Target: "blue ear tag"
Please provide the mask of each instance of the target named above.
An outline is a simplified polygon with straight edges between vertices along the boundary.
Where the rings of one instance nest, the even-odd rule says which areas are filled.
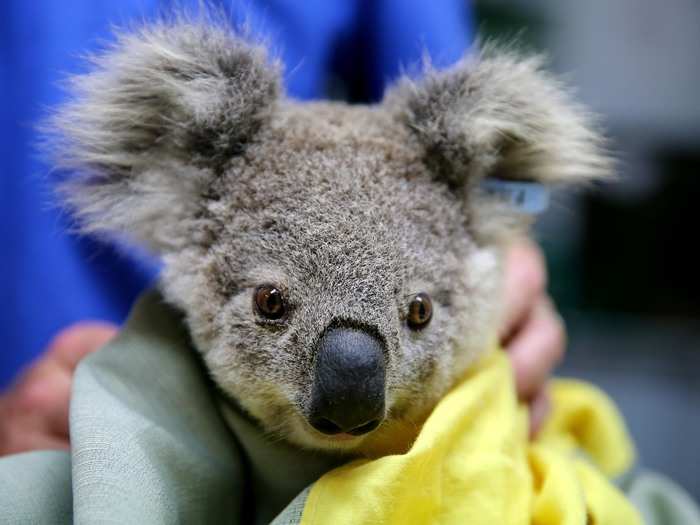
[[[486,178],[480,184],[480,188],[487,194],[498,198],[515,208],[520,212],[533,215],[544,212],[549,207],[550,191],[546,186],[537,182],[514,181],[494,178]]]

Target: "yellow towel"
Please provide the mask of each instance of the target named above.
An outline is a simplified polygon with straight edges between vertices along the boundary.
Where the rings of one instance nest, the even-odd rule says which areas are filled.
[[[535,442],[528,441],[527,410],[517,402],[509,361],[503,352],[496,350],[490,353],[438,405],[428,418],[407,452],[369,460],[358,460],[327,473],[312,486],[302,514],[302,525],[385,524],[407,525],[428,523],[490,525],[504,524],[631,525],[642,523],[638,513],[607,477],[621,475],[634,462],[634,451],[618,412],[605,395],[590,385],[574,381],[557,380],[550,385],[554,411]]]

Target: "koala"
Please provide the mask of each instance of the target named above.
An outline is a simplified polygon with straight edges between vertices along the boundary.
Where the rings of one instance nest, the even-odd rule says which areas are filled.
[[[448,70],[436,71],[427,63],[421,76],[400,78],[379,104],[365,106],[331,102],[298,102],[284,95],[280,63],[269,57],[263,45],[232,32],[225,24],[182,19],[158,22],[116,35],[115,43],[92,59],[91,70],[70,80],[71,99],[50,119],[54,165],[68,173],[58,188],[86,234],[127,237],[156,253],[164,263],[159,285],[165,299],[182,311],[193,343],[217,387],[268,434],[302,448],[361,454],[392,435],[392,429],[418,424],[492,344],[499,316],[502,248],[509,238],[524,231],[529,221],[524,214],[482,190],[480,184],[487,177],[568,184],[607,176],[611,166],[594,120],[574,101],[566,88],[543,69],[543,60],[491,46],[469,55]]]

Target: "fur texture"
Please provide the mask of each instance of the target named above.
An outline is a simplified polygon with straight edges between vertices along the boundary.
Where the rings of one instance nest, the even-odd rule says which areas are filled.
[[[126,232],[161,254],[166,265],[160,283],[166,297],[183,310],[195,343],[216,382],[270,433],[304,447],[360,450],[393,424],[418,422],[489,344],[500,309],[500,243],[526,222],[523,217],[479,193],[476,182],[486,175],[571,183],[607,174],[609,166],[588,117],[541,67],[541,61],[493,51],[466,59],[445,73],[428,69],[421,80],[402,79],[382,104],[371,107],[326,103],[298,103],[280,93],[278,65],[268,62],[263,50],[242,40],[220,25],[181,20],[118,36],[116,44],[95,59],[93,72],[73,79],[74,97],[53,119],[59,167],[79,172],[61,188],[88,232]],[[340,442],[314,431],[306,421],[317,341],[327,325],[338,320],[369,326],[387,342],[387,422],[374,433]],[[253,289],[266,282],[280,287],[286,298],[287,314],[278,321],[263,320],[252,307]],[[424,330],[412,331],[405,322],[409,300],[416,292],[427,292],[434,301],[433,320]]]
[[[196,213],[197,197],[203,193],[226,161],[241,151],[259,128],[269,121],[280,92],[279,64],[268,63],[265,49],[233,36],[226,28],[212,23],[208,26],[181,21],[175,25],[163,23],[145,27],[133,33],[118,34],[116,41],[106,52],[92,58],[92,72],[69,79],[74,101],[56,113],[49,126],[55,162],[60,168],[76,171],[80,177],[71,179],[60,189],[81,220],[85,231],[127,231],[157,251],[178,247],[180,241],[188,243],[177,223],[190,221]]]

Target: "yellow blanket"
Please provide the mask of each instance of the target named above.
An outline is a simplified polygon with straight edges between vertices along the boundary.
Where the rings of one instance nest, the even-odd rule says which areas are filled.
[[[426,523],[484,525],[504,524],[565,525],[633,525],[642,522],[638,513],[609,479],[625,472],[634,461],[634,450],[618,412],[605,395],[590,385],[575,381],[557,380],[550,385],[554,411],[534,443],[528,440],[527,409],[517,403],[511,370],[507,357],[500,351],[492,351],[438,405],[426,421],[408,452],[372,460],[359,460],[327,473],[312,485],[302,515],[302,525],[331,524],[336,525],[365,523],[406,525]]]

